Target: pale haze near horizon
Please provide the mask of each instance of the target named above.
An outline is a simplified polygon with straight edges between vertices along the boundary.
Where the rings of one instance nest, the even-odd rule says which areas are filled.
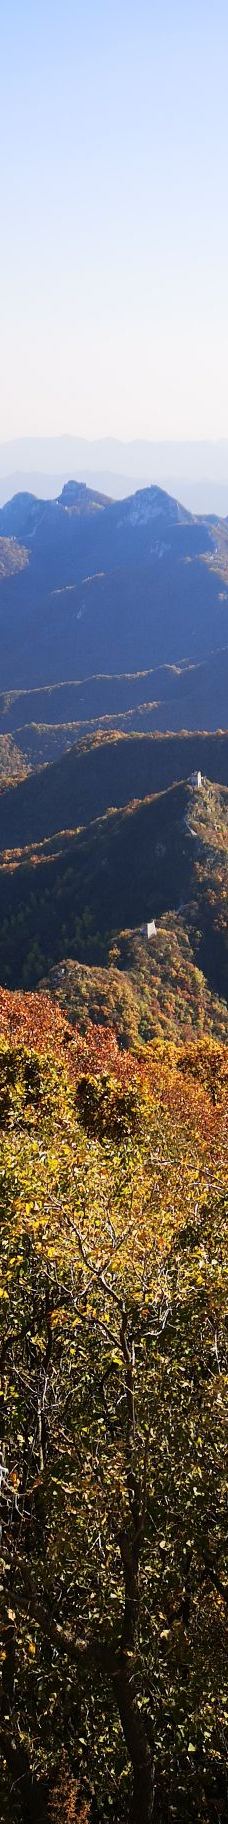
[[[158,8],[148,0],[117,0],[110,9],[104,0],[86,0],[83,9],[77,0],[58,1],[8,0],[8,10],[1,19],[1,148],[0,440],[67,432],[90,438],[110,435],[124,438],[220,438],[228,435],[228,373],[227,350],[228,294],[227,200],[228,155],[227,98],[228,15],[225,0],[182,4],[177,0]]]

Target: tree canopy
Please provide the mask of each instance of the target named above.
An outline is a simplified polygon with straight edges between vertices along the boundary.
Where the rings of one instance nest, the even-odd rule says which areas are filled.
[[[2,1586],[2,1817],[27,1824],[37,1803],[37,1817],[108,1819],[160,1824],[223,1820],[227,1814],[225,1625],[227,1609],[224,1428],[227,1381],[226,1330],[226,1114],[227,1060],[222,1046],[212,1040],[148,1047],[147,1062],[121,1054],[112,1034],[91,1031],[84,1040],[43,997],[2,997],[2,1036],[0,1052],[1,1324],[1,1415],[3,1563]],[[66,1758],[64,1813],[61,1756]]]

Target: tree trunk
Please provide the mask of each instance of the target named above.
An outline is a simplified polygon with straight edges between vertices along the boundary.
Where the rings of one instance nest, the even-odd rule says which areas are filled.
[[[139,1603],[139,1566],[140,1546],[142,1533],[139,1492],[136,1477],[132,1475],[130,1468],[129,1482],[131,1509],[131,1535],[123,1529],[119,1537],[124,1583],[124,1606],[120,1650],[114,1669],[113,1684],[128,1755],[132,1768],[133,1783],[129,1819],[129,1824],[152,1824],[154,1809],[154,1748],[152,1730],[149,1717],[147,1726],[145,1714],[140,1707],[136,1678],[136,1669],[138,1649]]]
[[[154,1777],[153,1754],[148,1737],[145,1721],[138,1702],[134,1687],[134,1678],[131,1659],[128,1666],[121,1659],[114,1680],[114,1690],[127,1750],[132,1767],[133,1777],[133,1787],[129,1817],[129,1824],[151,1824],[154,1811]]]

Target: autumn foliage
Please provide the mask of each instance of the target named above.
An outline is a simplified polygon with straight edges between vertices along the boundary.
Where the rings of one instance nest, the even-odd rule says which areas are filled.
[[[47,1824],[84,1824],[88,1804],[91,1820],[155,1824],[224,1824],[227,1806],[225,1633],[227,1600],[224,1434],[227,1385],[227,1055],[224,1047],[210,1038],[184,1045],[159,1042],[147,1047],[146,1058],[120,1051],[113,1032],[90,1027],[83,1037],[46,996],[0,994],[1,1404],[3,1568],[2,1591],[2,1814],[7,1824],[30,1824],[32,1809],[23,1810],[25,1783],[40,1780],[47,1793]]]
[[[70,1772],[66,1752],[63,1751],[60,1768],[49,1798],[48,1809],[48,1824],[89,1824],[90,1809],[86,1800],[81,1797],[79,1783]]]

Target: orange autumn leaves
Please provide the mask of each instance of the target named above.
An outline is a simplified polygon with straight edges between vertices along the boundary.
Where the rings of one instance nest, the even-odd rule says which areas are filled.
[[[15,995],[0,990],[2,1098],[2,1127],[7,1103],[6,1131],[2,1144],[5,1171],[10,1179],[15,1223],[14,1242],[17,1246],[21,1228],[31,1233],[36,1247],[51,1261],[79,1267],[81,1245],[86,1249],[85,1279],[93,1261],[96,1284],[97,1267],[109,1260],[109,1274],[122,1289],[127,1283],[129,1298],[134,1288],[138,1298],[159,1295],[167,1262],[185,1222],[198,1218],[210,1196],[216,1208],[227,1174],[227,1056],[225,1048],[210,1038],[185,1047],[157,1042],[147,1048],[146,1060],[120,1051],[114,1034],[107,1029],[90,1027],[84,1037],[69,1025],[57,1006],[44,995]]]

